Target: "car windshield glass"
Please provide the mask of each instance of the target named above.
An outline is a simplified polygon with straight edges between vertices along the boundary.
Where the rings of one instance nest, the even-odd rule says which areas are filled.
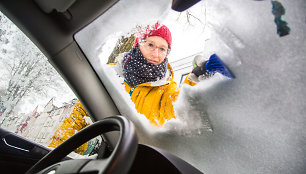
[[[299,151],[306,151],[305,147],[300,146],[301,141],[305,143],[305,125],[305,67],[305,2],[301,1],[247,1],[220,1],[208,0],[199,2],[186,11],[178,12],[171,10],[171,1],[138,1],[120,1],[89,25],[75,35],[75,39],[86,55],[122,114],[132,120],[138,129],[141,141],[163,148],[180,156],[207,173],[249,173],[277,173],[279,163],[295,168],[297,172],[306,169],[298,161],[302,158]],[[224,164],[222,169],[217,166]],[[284,170],[290,172],[289,168]]]

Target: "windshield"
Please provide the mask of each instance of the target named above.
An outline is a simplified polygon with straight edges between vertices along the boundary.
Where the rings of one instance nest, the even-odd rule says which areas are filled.
[[[94,68],[116,104],[122,115],[126,116],[134,122],[137,128],[141,142],[163,148],[181,157],[204,172],[211,173],[264,173],[278,173],[279,166],[286,166],[285,171],[299,173],[305,170],[305,159],[302,155],[306,153],[305,142],[305,80],[305,3],[301,1],[292,2],[284,1],[214,1],[201,1],[186,11],[181,13],[171,10],[171,1],[144,1],[140,3],[136,1],[121,1],[91,24],[76,34],[75,38]],[[146,47],[159,54],[165,49],[156,43],[148,45],[148,37],[155,36],[151,34],[147,37],[140,36],[142,31],[146,30],[148,25],[153,27],[157,22],[161,25],[165,25],[171,32],[171,44],[168,35],[163,32],[159,36],[166,40],[167,62],[164,67],[169,64],[173,68],[165,68],[165,83],[158,80],[158,84],[147,81],[133,85],[129,83],[137,81],[128,75],[128,56],[141,52],[146,61],[150,62],[141,49]],[[151,94],[143,94],[144,88],[152,90],[152,86],[164,86],[169,84],[173,90],[178,92],[169,96],[167,92]],[[168,117],[163,120],[157,118],[142,110],[146,104],[154,111],[155,106],[153,100],[160,100],[159,117]],[[148,97],[153,96],[151,100],[140,100],[141,95]],[[135,47],[135,38],[141,38]],[[152,32],[160,29],[148,28]],[[195,78],[190,78],[190,74],[195,74]],[[202,73],[203,67],[207,70]],[[205,76],[206,71],[210,75]],[[197,66],[201,69],[196,71]],[[170,85],[176,83],[175,87]],[[174,101],[169,104],[169,100]],[[134,52],[130,51],[135,48]]]

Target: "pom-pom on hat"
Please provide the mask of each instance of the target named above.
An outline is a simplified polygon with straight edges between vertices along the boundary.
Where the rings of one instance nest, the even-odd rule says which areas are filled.
[[[162,25],[157,22],[155,25],[147,25],[147,27],[145,29],[141,30],[140,31],[136,37],[135,41],[133,46],[136,47],[138,45],[139,41],[146,39],[148,37],[153,36],[157,36],[161,37],[167,41],[169,49],[171,49],[172,38],[170,30],[164,25]]]

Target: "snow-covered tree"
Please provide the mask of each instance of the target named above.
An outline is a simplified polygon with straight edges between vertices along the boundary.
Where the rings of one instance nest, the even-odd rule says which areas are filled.
[[[36,98],[47,94],[49,89],[62,85],[59,80],[61,80],[59,76],[47,60],[47,59],[31,41],[10,21],[4,15],[0,13],[0,58],[1,74],[0,81],[1,79],[0,92],[0,109],[5,110],[3,114],[4,118],[10,115],[16,106],[24,97],[29,96]]]
[[[132,48],[135,38],[135,37],[132,33],[131,35],[125,36],[121,36],[119,40],[117,42],[115,47],[110,55],[108,59],[108,62],[106,63],[114,63],[115,59],[118,55],[122,53],[127,52]]]

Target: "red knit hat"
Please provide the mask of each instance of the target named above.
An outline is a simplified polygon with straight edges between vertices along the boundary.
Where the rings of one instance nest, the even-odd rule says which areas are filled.
[[[147,27],[143,30],[141,30],[136,38],[133,46],[136,47],[140,40],[146,39],[148,37],[153,36],[157,36],[161,37],[167,41],[169,49],[171,49],[171,47],[172,39],[170,30],[164,25],[160,25],[158,22],[151,26],[147,25]]]

